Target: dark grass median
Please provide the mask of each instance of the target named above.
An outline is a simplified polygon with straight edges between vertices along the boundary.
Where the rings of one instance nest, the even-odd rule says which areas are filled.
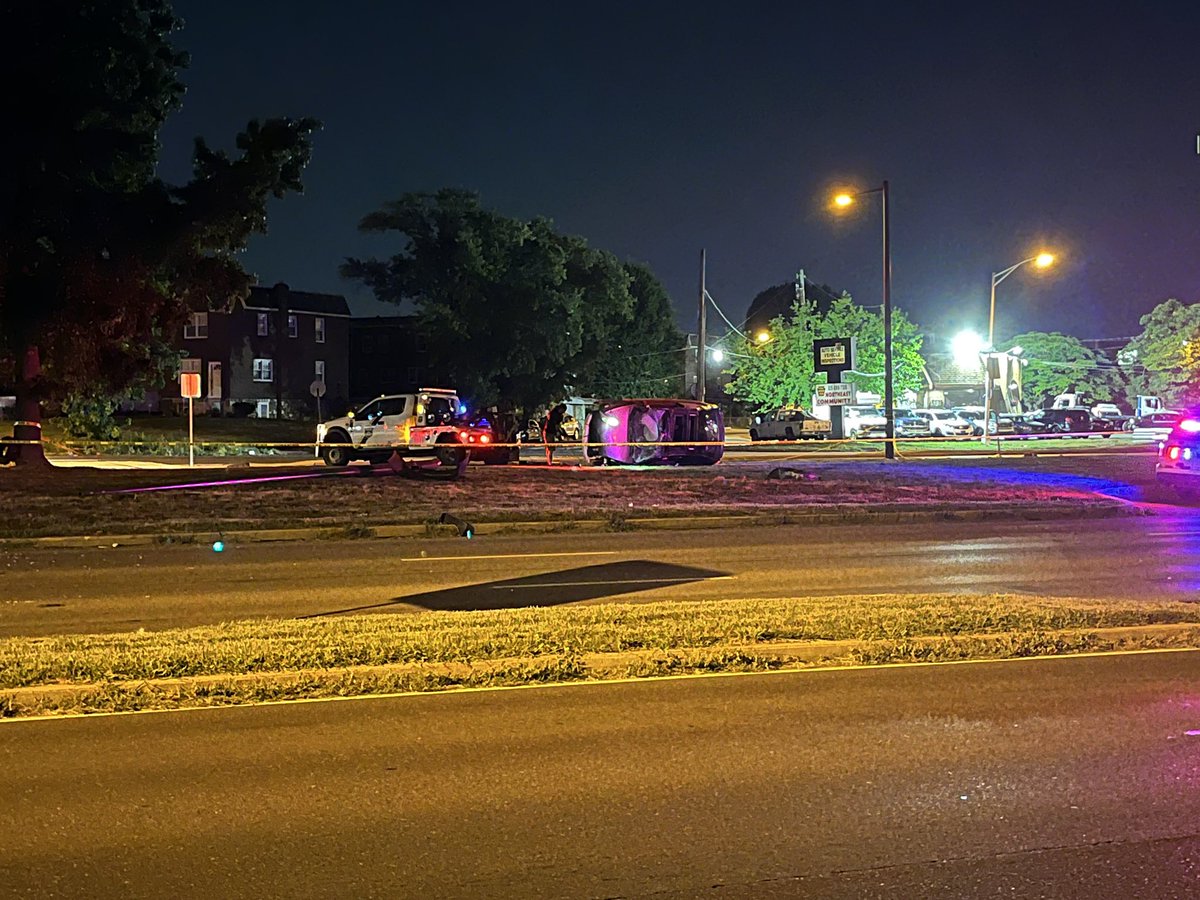
[[[0,502],[7,512],[0,520],[0,539],[77,535],[162,534],[184,536],[225,531],[309,527],[364,530],[379,526],[425,524],[447,510],[479,522],[617,520],[652,517],[732,515],[834,511],[894,511],[992,509],[999,515],[1065,510],[1081,514],[1115,505],[1111,499],[1071,482],[1031,479],[1016,482],[1004,470],[963,470],[921,463],[800,463],[752,462],[691,469],[496,467],[472,466],[466,478],[451,482],[408,479],[365,467],[337,470],[261,466],[223,470],[112,470],[73,468],[32,471],[11,468],[0,470]],[[119,493],[132,488],[172,486],[196,482],[205,486],[145,493]],[[274,477],[287,479],[238,484],[237,479]]]

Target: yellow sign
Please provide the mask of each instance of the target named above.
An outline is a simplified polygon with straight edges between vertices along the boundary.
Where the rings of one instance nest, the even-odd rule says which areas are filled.
[[[821,346],[819,352],[821,365],[844,365],[846,362],[846,348],[844,344],[837,344],[830,346]]]

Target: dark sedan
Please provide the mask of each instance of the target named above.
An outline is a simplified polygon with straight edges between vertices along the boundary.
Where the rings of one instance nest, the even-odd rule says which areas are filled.
[[[1013,429],[1015,434],[1029,436],[1066,436],[1081,437],[1094,433],[1101,433],[1107,435],[1120,430],[1118,426],[1107,420],[1093,416],[1088,409],[1080,407],[1059,409],[1044,409],[1013,419]]]

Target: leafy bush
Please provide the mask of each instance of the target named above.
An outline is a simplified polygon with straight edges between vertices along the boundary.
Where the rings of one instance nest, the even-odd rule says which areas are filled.
[[[115,418],[115,414],[119,406],[119,399],[110,396],[88,395],[73,392],[64,400],[62,408],[66,431],[71,437],[94,440],[117,440],[121,434],[121,429]]]

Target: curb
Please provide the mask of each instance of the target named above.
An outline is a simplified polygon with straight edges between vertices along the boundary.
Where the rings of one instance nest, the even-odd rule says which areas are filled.
[[[617,513],[608,519],[477,522],[475,532],[476,537],[513,534],[592,533],[646,530],[660,531],[771,526],[893,525],[951,521],[969,522],[992,521],[1051,521],[1101,519],[1148,514],[1121,500],[1075,507],[1054,505],[1007,508],[969,506],[926,509],[874,510],[832,507],[831,511],[809,512],[625,518]],[[240,530],[224,532],[54,536],[0,539],[0,548],[28,547],[74,549],[204,543],[217,536],[227,544],[325,540],[356,540],[376,538],[429,538],[458,536],[455,526],[433,524],[393,525]]]

